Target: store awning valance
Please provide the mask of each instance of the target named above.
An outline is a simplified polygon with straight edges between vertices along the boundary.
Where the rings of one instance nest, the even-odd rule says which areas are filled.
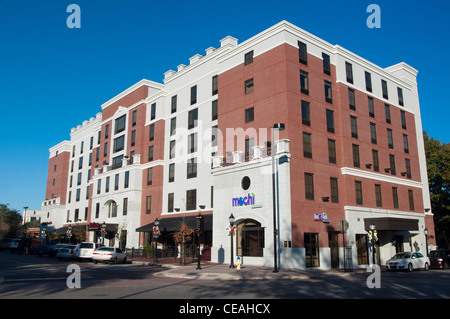
[[[197,216],[193,216],[180,217],[164,218],[159,221],[159,228],[161,232],[167,231],[168,232],[175,232],[180,230],[180,227],[183,222],[189,227],[193,229],[195,228],[195,220]],[[204,221],[204,231],[212,231],[212,215],[203,215]],[[135,230],[138,232],[152,232],[154,223],[151,223],[140,227]]]
[[[364,221],[365,230],[368,231],[370,230],[370,226],[373,222],[377,231],[388,231],[386,230],[395,231],[419,231],[418,220],[416,219],[397,218],[391,217],[382,217],[380,218],[365,218]]]

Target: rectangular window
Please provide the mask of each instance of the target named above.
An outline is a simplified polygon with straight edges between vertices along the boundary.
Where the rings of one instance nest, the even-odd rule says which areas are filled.
[[[146,199],[146,214],[151,214],[151,210],[152,196],[147,196]]]
[[[196,158],[192,158],[188,160],[187,161],[187,179],[192,178],[198,177],[197,176],[197,160]]]
[[[105,127],[105,139],[109,137],[109,125],[108,123]]]
[[[153,146],[149,146],[148,151],[148,161],[153,161],[154,146],[152,145]]]
[[[152,185],[153,173],[153,168],[151,167],[147,169],[147,183],[148,187],[150,185]]]
[[[396,209],[400,208],[399,207],[398,194],[398,189],[395,187],[392,188],[393,203],[393,207]]]
[[[81,189],[78,188],[76,191],[76,202],[80,201]]]
[[[411,168],[410,159],[405,159],[405,163],[406,173],[407,178],[411,178]]]
[[[253,52],[253,50],[245,54],[244,59],[244,65],[247,65],[253,63],[254,50]]]
[[[105,191],[106,193],[109,192],[110,182],[110,176],[107,176],[106,178],[105,187]]]
[[[134,110],[132,113],[132,126],[135,126],[137,121],[137,110]]]
[[[169,182],[174,182],[175,172],[175,164],[173,163],[172,162],[169,166]]]
[[[368,104],[369,116],[373,118],[375,117],[374,110],[374,101],[372,97],[368,97]]]
[[[218,119],[218,100],[214,100],[213,102],[212,100],[212,118],[211,120],[213,121]]]
[[[108,142],[105,142],[104,147],[104,155],[106,158],[108,151]]]
[[[115,139],[114,138],[113,147],[113,153],[118,152],[124,150],[124,147],[125,135],[123,135],[119,137]]]
[[[376,205],[378,207],[382,207],[382,200],[381,185],[377,184],[375,184],[375,189]]]
[[[413,210],[415,209],[414,204],[414,199],[413,190],[408,190],[409,204],[410,210],[414,211]]]
[[[198,110],[197,108],[190,111],[189,110],[188,117],[188,129],[191,129],[197,126],[198,118]]]
[[[372,92],[372,87],[371,74],[369,72],[365,71],[365,76],[366,90],[370,92]]]
[[[218,75],[216,75],[212,77],[212,95],[214,95],[218,94]]]
[[[310,103],[302,100],[301,103],[302,120],[302,124],[305,125],[310,126]]]
[[[402,128],[405,129],[407,128],[406,123],[406,115],[405,111],[401,110],[400,113],[401,111],[401,120]]]
[[[324,53],[322,53],[323,63],[323,72],[328,75],[331,75],[331,69],[330,60],[330,56]]]
[[[197,151],[197,133],[193,133],[188,136],[188,150],[187,148],[188,154],[193,153]]]
[[[196,210],[197,208],[196,202],[197,196],[196,189],[191,189],[193,190],[187,190],[186,193],[186,210]]]
[[[115,134],[117,134],[125,130],[126,124],[126,115],[123,115],[115,120]]]
[[[174,210],[174,193],[169,193],[168,196],[168,212],[173,212]]]
[[[360,167],[360,158],[359,149],[359,145],[353,144],[352,145],[353,163],[354,166],[356,167]]]
[[[409,149],[408,136],[404,134],[403,133],[403,137],[404,151],[405,153],[409,154]]]
[[[156,117],[156,103],[152,103],[154,104],[151,104],[151,116],[150,120],[154,120]]]
[[[395,156],[391,154],[389,154],[389,158],[390,168],[391,175],[396,175],[396,169],[395,160]]]
[[[324,82],[325,96],[325,101],[329,103],[333,103],[332,100],[332,86],[331,82],[325,80]]]
[[[114,190],[118,190],[119,188],[119,176],[120,176],[119,174],[115,174],[115,177]]]
[[[328,150],[329,162],[335,164],[336,162],[336,144],[335,140],[329,139],[328,140]]]
[[[392,129],[387,129],[387,136],[388,146],[391,150],[392,149],[394,148],[393,141]]]
[[[123,198],[123,216],[126,216],[127,215],[128,207],[128,198]]]
[[[312,158],[312,147],[311,138],[311,134],[304,132],[303,133],[303,154],[305,158]]]
[[[371,139],[372,144],[377,144],[377,139],[376,128],[376,124],[374,123],[370,123],[370,127]]]
[[[154,139],[154,124],[151,124],[149,127],[149,141],[153,141]]]
[[[97,185],[97,194],[100,194],[101,192],[101,179],[99,179]]]
[[[327,109],[326,110],[326,114],[327,130],[328,132],[333,133],[335,132],[334,121],[334,111]]]
[[[196,103],[197,103],[197,85],[196,85],[192,87],[191,86],[190,94],[191,92],[190,97],[190,105],[192,105]]]
[[[304,173],[305,185],[305,199],[312,200],[314,200],[314,189],[313,174],[308,173]]]
[[[382,88],[383,97],[384,99],[388,99],[388,91],[387,82],[385,80],[381,80]]]
[[[303,64],[307,65],[307,45],[305,43],[298,41],[299,51],[299,62]]]
[[[331,202],[335,203],[339,203],[338,185],[338,179],[333,177],[330,177],[330,186],[331,198]]]
[[[82,155],[79,159],[79,162],[78,169],[82,169],[83,165],[83,158]]]
[[[300,70],[300,77],[301,93],[309,95],[309,83],[308,72],[307,72]]]
[[[348,91],[349,104],[349,108],[353,110],[356,110],[355,92],[354,90],[349,88]]]
[[[362,205],[363,203],[362,183],[361,181],[360,181],[355,181],[355,190],[356,204]]]
[[[175,113],[177,110],[177,95],[173,96],[172,95],[171,102],[171,113]]]
[[[99,217],[100,207],[100,203],[96,203],[95,218],[98,219]]]
[[[398,102],[400,106],[404,106],[403,93],[402,89],[398,87],[397,89],[398,95]]]
[[[378,172],[379,170],[379,162],[378,151],[376,150],[372,150],[372,154],[373,166],[374,171]]]
[[[173,159],[175,156],[175,150],[176,140],[172,140],[170,141],[169,150],[169,159]]]
[[[253,78],[246,80],[245,83],[245,94],[247,94],[253,92],[254,88],[254,82]]]
[[[136,130],[133,130],[131,133],[131,146],[135,146],[136,138]]]
[[[351,83],[352,85],[353,83],[353,77],[352,64],[348,62],[345,62],[346,72],[346,76],[347,82]]]
[[[385,104],[385,112],[386,122],[390,124],[391,122],[390,110],[390,106],[387,104]]]
[[[320,265],[319,248],[319,234],[317,233],[306,233],[304,234],[305,256],[305,266],[308,268],[315,267],[319,267]]]
[[[353,138],[358,138],[358,133],[357,122],[357,118],[353,116],[350,116],[351,128],[351,134]]]
[[[175,134],[176,126],[176,117],[172,117],[174,118],[171,118],[170,127],[170,136],[173,136]]]
[[[250,122],[254,120],[254,107],[252,107],[245,110],[245,123],[246,123]]]
[[[126,171],[125,173],[124,184],[124,188],[128,188],[129,186],[129,171]]]

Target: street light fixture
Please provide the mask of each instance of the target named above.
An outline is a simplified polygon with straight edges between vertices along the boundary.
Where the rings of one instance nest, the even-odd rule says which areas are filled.
[[[376,264],[375,257],[375,233],[376,227],[374,223],[371,223],[369,227],[371,231],[372,243],[372,260],[374,265]]]
[[[159,236],[159,221],[157,217],[154,222],[153,232],[154,244],[154,261],[155,263],[158,262],[157,255],[157,240]]]
[[[274,268],[273,272],[278,272],[277,257],[277,239],[278,231],[276,227],[276,200],[275,193],[276,189],[275,180],[275,154],[274,147],[275,149],[274,136],[274,131],[276,130],[281,131],[285,129],[285,124],[283,123],[275,123],[271,129],[271,144],[272,150],[271,148],[272,168],[272,182],[273,204],[273,222],[274,250]]]
[[[231,251],[230,264],[229,268],[235,268],[233,260],[233,228],[235,220],[235,218],[233,214],[231,214],[229,218],[230,226],[230,227],[231,247]]]

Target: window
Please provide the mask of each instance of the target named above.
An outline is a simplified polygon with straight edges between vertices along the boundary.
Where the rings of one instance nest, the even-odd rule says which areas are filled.
[[[404,134],[403,133],[403,138],[404,152],[408,154],[409,154],[409,149],[408,136]]]
[[[319,240],[318,238],[319,234],[317,233],[305,233],[304,235],[305,255],[305,259],[306,265],[304,265],[308,268],[315,267],[319,267],[320,265],[319,250]]]
[[[372,92],[372,87],[371,74],[369,72],[365,71],[365,76],[366,90],[370,92]]]
[[[197,133],[193,133],[189,135],[188,140],[188,154],[193,153],[197,151]]]
[[[115,120],[115,134],[117,134],[125,130],[126,122],[126,115],[123,115]]]
[[[415,209],[414,206],[414,197],[413,190],[408,190],[409,204],[410,210],[414,210]]]
[[[106,193],[109,192],[110,182],[110,176],[107,176],[106,178],[105,187],[105,191]]]
[[[326,102],[331,103],[332,103],[332,86],[331,82],[325,80],[324,82],[325,94],[325,98]]]
[[[355,181],[355,190],[356,204],[358,204],[362,205],[363,203],[362,183],[361,181]]]
[[[328,75],[331,75],[330,56],[324,53],[322,53],[323,63],[323,72]]]
[[[374,123],[370,123],[370,127],[371,139],[372,144],[377,144],[377,139],[376,128],[376,124]]]
[[[245,94],[247,94],[253,92],[254,86],[254,82],[253,78],[246,80],[245,83]]]
[[[312,158],[312,147],[311,138],[311,134],[304,132],[303,133],[303,154],[305,158]]]
[[[113,153],[118,152],[124,150],[124,143],[125,135],[123,135],[119,137],[115,139],[114,138],[113,147]]]
[[[174,210],[174,193],[169,193],[168,196],[168,212],[173,212]]]
[[[172,117],[174,118],[171,118],[170,127],[170,136],[173,136],[175,134],[176,126],[176,117]]]
[[[211,144],[212,147],[216,147],[217,146],[218,138],[218,125],[216,125],[212,127]]]
[[[101,192],[101,179],[99,179],[97,185],[97,194],[100,194]]]
[[[192,158],[188,160],[187,161],[187,179],[192,178],[198,177],[197,176],[197,160],[196,158]]]
[[[83,165],[83,158],[82,155],[79,159],[79,162],[78,169],[82,169]]]
[[[81,189],[78,188],[76,191],[76,202],[80,201]]]
[[[152,196],[147,196],[146,199],[146,214],[151,214],[151,210]]]
[[[309,83],[308,72],[307,72],[300,70],[300,77],[301,93],[309,95]]]
[[[175,156],[175,146],[176,140],[172,140],[170,141],[169,150],[169,159],[173,159]]]
[[[196,85],[192,87],[191,88],[190,105],[191,105],[195,104],[197,101],[197,85]]]
[[[156,117],[156,103],[152,103],[154,104],[151,104],[151,116],[150,120],[154,120]]]
[[[252,159],[251,157],[250,159],[251,153],[252,149],[253,151],[254,143],[254,138],[249,138],[245,139],[245,160],[246,162]]]
[[[332,110],[326,109],[326,114],[327,130],[328,132],[333,133],[335,132],[334,123],[334,112]]]
[[[106,157],[107,156],[108,148],[108,142],[105,142],[104,147],[104,156]]]
[[[152,185],[153,173],[153,167],[151,167],[147,169],[147,184],[148,186]]]
[[[132,113],[132,126],[135,126],[137,121],[137,110],[134,110]]]
[[[394,148],[393,144],[393,140],[392,129],[387,129],[387,136],[388,146],[391,150],[392,149]]]
[[[353,79],[352,64],[348,62],[345,62],[346,72],[346,78],[348,83],[349,81],[349,83],[353,84]]]
[[[387,82],[385,80],[381,80],[382,88],[383,97],[384,99],[388,99],[388,91]]]
[[[307,45],[305,43],[298,41],[299,51],[299,62],[303,64],[307,65]]]
[[[385,104],[385,110],[386,122],[390,124],[391,122],[390,110],[390,106],[387,104]]]
[[[329,139],[328,140],[328,150],[329,162],[335,164],[336,162],[336,144],[335,140]]]
[[[98,220],[99,216],[100,208],[100,203],[96,203],[95,218],[97,218]]]
[[[175,169],[175,164],[173,163],[172,162],[169,166],[169,182],[173,182],[174,181]]]
[[[382,207],[382,200],[381,185],[377,184],[375,184],[375,189],[376,205],[378,207]]]
[[[376,150],[372,150],[372,154],[373,166],[374,171],[378,172],[379,170],[379,162],[378,151]]]
[[[247,65],[253,63],[254,52],[253,50],[245,54],[244,59],[244,65]]]
[[[80,147],[80,154],[83,154],[84,145],[84,141],[82,141]]]
[[[109,137],[109,125],[108,123],[105,127],[105,139]]]
[[[212,121],[217,120],[218,118],[218,100],[214,100],[213,102],[212,100]]]
[[[79,172],[77,178],[77,186],[81,185],[82,179],[82,172]],[[54,187],[54,182],[53,185]],[[54,179],[53,181],[55,181]]]
[[[149,141],[153,141],[154,139],[154,128],[155,128],[154,124],[151,124],[149,127]]]
[[[171,113],[175,113],[177,110],[177,95],[173,96],[172,95],[171,102]]]
[[[115,174],[115,177],[114,190],[118,190],[119,188],[119,174]]]
[[[398,87],[397,89],[398,97],[398,102],[400,106],[404,106],[403,93],[402,89]]]
[[[396,169],[395,160],[395,156],[391,154],[389,154],[389,158],[390,168],[391,175],[396,175]]]
[[[123,216],[126,216],[127,215],[128,205],[128,198],[123,198]]]
[[[195,210],[197,209],[196,200],[197,198],[196,193],[196,189],[191,189],[193,190],[187,190],[186,193],[186,210]]]
[[[309,173],[304,173],[305,185],[305,199],[312,200],[314,200],[314,187],[313,178],[313,174]]]
[[[405,163],[406,173],[407,178],[411,178],[411,168],[410,159],[405,159]]]
[[[149,146],[148,151],[148,159],[149,163],[151,161],[153,161],[154,151],[154,146],[152,145],[153,146]]]
[[[402,128],[404,129],[408,128],[406,126],[406,116],[405,111],[401,110],[400,113],[401,111],[401,120]]]
[[[197,126],[198,116],[198,110],[197,108],[190,111],[189,110],[188,117],[188,129],[191,129]]]
[[[339,203],[338,185],[338,179],[333,177],[330,177],[330,188],[331,198],[331,202],[335,203]]]
[[[125,173],[124,184],[124,188],[128,188],[129,186],[129,171],[126,171]]]
[[[360,158],[359,149],[359,145],[353,144],[352,145],[353,163],[354,166],[356,167],[360,167]]]
[[[349,88],[348,91],[349,104],[349,108],[353,110],[356,110],[355,93],[355,91],[354,90]]]
[[[216,75],[212,77],[212,95],[214,95],[218,94],[218,75]]]
[[[369,116],[373,118],[375,117],[374,110],[374,101],[372,97],[368,97],[368,104]]]
[[[301,103],[302,120],[302,124],[305,125],[310,126],[310,103],[302,100]]]
[[[394,208],[398,209],[399,208],[398,195],[398,191],[397,187],[392,187],[392,191],[393,203]]]
[[[254,120],[254,107],[252,107],[245,110],[245,123],[246,123],[250,122]]]
[[[135,146],[136,134],[136,130],[133,130],[131,133],[131,146]]]
[[[353,116],[350,116],[351,128],[351,134],[353,138],[358,138],[357,120],[357,118]]]

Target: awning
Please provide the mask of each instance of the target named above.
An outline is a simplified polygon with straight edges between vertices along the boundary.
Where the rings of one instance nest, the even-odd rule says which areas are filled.
[[[106,231],[113,232],[117,232],[118,230],[118,224],[110,224],[106,223]],[[55,230],[56,234],[61,235],[67,234],[68,228],[68,226],[64,226]],[[72,225],[72,232],[76,229],[83,228],[84,231],[89,225],[84,224],[82,225]]]
[[[180,227],[183,222],[189,227],[193,229],[195,228],[195,222],[197,215],[193,216],[180,217],[164,218],[159,221],[159,228],[160,232],[166,231],[169,232],[175,232],[180,230]],[[209,215],[202,215],[204,219],[204,226],[203,231],[212,231],[212,214]],[[152,232],[154,223],[151,223],[140,227],[135,230],[138,232]]]
[[[407,219],[401,218],[385,217],[380,218],[364,218],[364,226],[366,231],[370,231],[370,226],[373,222],[377,231],[388,231],[386,230],[395,231],[419,231],[418,220],[416,219]]]

